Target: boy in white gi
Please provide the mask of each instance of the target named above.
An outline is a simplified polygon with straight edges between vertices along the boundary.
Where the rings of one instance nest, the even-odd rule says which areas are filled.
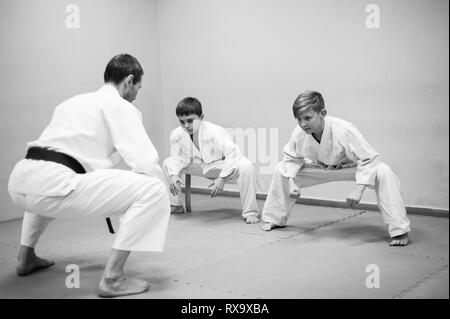
[[[388,224],[388,230],[392,240],[390,246],[405,246],[409,243],[408,233],[411,229],[402,198],[399,180],[388,165],[379,160],[379,155],[367,142],[356,128],[350,123],[340,119],[326,115],[324,101],[320,93],[312,91],[306,91],[299,95],[293,105],[293,113],[298,123],[283,151],[284,158],[278,165],[274,173],[263,210],[262,220],[266,222],[263,226],[264,230],[269,231],[274,228],[285,226],[296,199],[300,194],[300,188],[336,181],[356,181],[356,188],[346,199],[347,204],[351,206],[359,203],[366,187],[375,189],[377,197],[378,206],[382,214],[384,223]]]
[[[205,120],[201,104],[196,98],[188,97],[180,101],[176,108],[176,113],[181,126],[173,130],[170,137],[170,157],[165,160],[163,164],[165,172],[169,179],[171,209],[171,213],[184,213],[184,208],[181,201],[181,175],[188,174],[204,177],[214,181],[208,186],[212,188],[210,196],[214,197],[222,193],[224,186],[226,182],[235,182],[239,185],[241,201],[243,207],[242,218],[248,223],[259,223],[259,209],[256,198],[256,192],[258,185],[256,174],[253,164],[245,157],[241,153],[239,149],[225,129]]]
[[[163,251],[170,213],[168,189],[159,161],[158,154],[146,132],[141,119],[141,112],[131,104],[141,87],[143,71],[137,59],[127,54],[121,54],[112,58],[105,69],[104,77],[105,85],[96,92],[78,95],[65,101],[56,108],[49,124],[37,140],[27,143],[27,157],[16,164],[10,176],[8,187],[11,197],[16,205],[25,211],[23,222],[17,270],[18,275],[25,276],[37,270],[49,267],[55,263],[36,256],[34,248],[50,221],[56,218],[67,218],[80,219],[121,215],[120,224],[111,253],[98,287],[98,294],[103,297],[112,297],[139,293],[149,290],[150,284],[145,281],[126,277],[123,268],[131,251]],[[126,162],[131,170],[113,169],[122,161]]]

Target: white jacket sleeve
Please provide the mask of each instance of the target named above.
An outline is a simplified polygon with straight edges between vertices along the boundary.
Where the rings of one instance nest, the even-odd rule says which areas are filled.
[[[107,127],[110,133],[114,147],[121,156],[127,165],[135,172],[158,178],[165,183],[165,179],[161,168],[158,163],[159,159],[158,153],[150,139],[143,125],[140,112],[132,105],[125,101],[122,103],[110,103],[102,108],[103,116]]]
[[[165,160],[165,166],[169,175],[180,175],[181,170],[189,165],[190,161],[189,156],[189,151],[186,151],[186,146],[183,145],[183,141],[182,137],[172,132],[170,139],[170,157]]]
[[[214,136],[214,142],[218,146],[224,157],[223,162],[223,166],[219,176],[223,178],[230,176],[237,167],[238,161],[243,157],[238,147],[232,140],[230,136],[227,131],[224,129],[219,131],[218,134]]]
[[[373,186],[375,185],[376,171],[379,161],[379,155],[373,148],[364,138],[357,128],[352,125],[347,129],[343,147],[346,155],[349,160],[357,164],[357,169],[355,178],[356,180],[356,184]]]
[[[291,135],[290,139],[283,149],[283,157],[282,161],[278,164],[278,169],[281,174],[286,177],[296,177],[297,173],[302,167],[304,163],[304,157],[300,154],[300,150],[297,149],[299,145],[298,144],[298,135],[295,130]]]

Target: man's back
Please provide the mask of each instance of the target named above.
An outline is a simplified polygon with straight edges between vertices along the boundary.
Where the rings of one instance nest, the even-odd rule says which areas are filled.
[[[47,147],[67,154],[77,159],[88,171],[100,168],[111,168],[118,164],[121,160],[120,155],[116,152],[108,121],[115,122],[117,117],[120,117],[122,113],[132,113],[136,118],[140,118],[140,113],[132,104],[121,98],[119,94],[115,88],[109,85],[106,85],[97,91],[89,93],[77,95],[65,101],[56,107],[49,125],[45,128],[38,140],[28,143],[28,147],[34,146]]]

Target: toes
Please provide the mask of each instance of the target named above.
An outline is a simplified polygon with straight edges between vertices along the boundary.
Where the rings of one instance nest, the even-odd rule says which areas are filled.
[[[390,244],[390,246],[405,246],[409,243],[405,241],[392,241]]]

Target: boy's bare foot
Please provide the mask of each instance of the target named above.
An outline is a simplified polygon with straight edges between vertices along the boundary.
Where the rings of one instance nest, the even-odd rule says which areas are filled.
[[[175,206],[176,205],[171,205],[171,214],[183,214],[185,213],[185,209],[183,205]]]
[[[100,297],[109,298],[128,295],[139,294],[148,291],[150,288],[150,283],[143,280],[129,278],[122,274],[120,276],[112,278],[106,278],[103,276],[99,284],[98,289],[98,294]]]
[[[408,245],[409,241],[409,238],[408,233],[406,233],[401,235],[393,237],[391,242],[390,245],[391,246],[404,246]]]
[[[260,221],[258,217],[254,215],[250,215],[246,217],[245,220],[247,224],[251,224],[258,223]]]
[[[286,226],[280,226],[273,223],[267,222],[269,223],[265,223],[262,227],[262,229],[266,231],[270,231],[275,228],[282,228]]]
[[[16,268],[16,273],[20,276],[25,276],[30,274],[41,269],[49,268],[54,265],[54,262],[43,259],[37,256],[36,255],[33,248],[21,246],[19,253],[18,264]]]

